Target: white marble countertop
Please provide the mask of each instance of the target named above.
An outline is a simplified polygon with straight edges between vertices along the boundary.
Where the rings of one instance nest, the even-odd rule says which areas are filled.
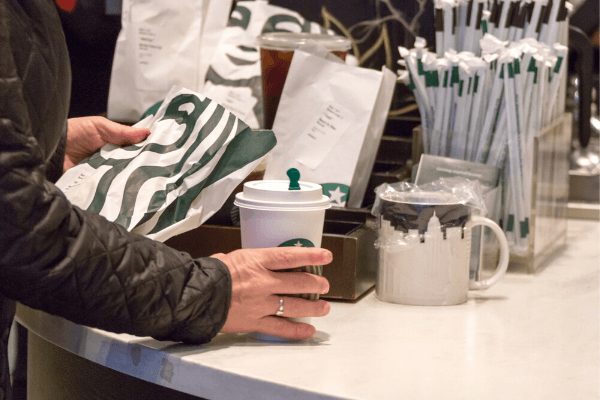
[[[371,399],[600,399],[600,303],[599,292],[600,248],[600,222],[580,220],[569,220],[567,249],[546,268],[534,275],[510,273],[498,284],[487,291],[471,292],[467,304],[448,307],[426,307],[404,306],[380,302],[372,292],[355,303],[332,302],[330,316],[312,320],[318,331],[314,339],[302,342],[279,344],[259,342],[245,335],[221,334],[207,345],[190,346],[125,335],[118,335],[79,326],[62,319],[19,306],[18,319],[32,331],[57,345],[93,361],[139,378],[181,391],[212,399],[314,399],[318,398]]]

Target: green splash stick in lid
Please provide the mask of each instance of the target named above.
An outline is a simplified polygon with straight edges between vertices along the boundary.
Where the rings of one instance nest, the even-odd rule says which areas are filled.
[[[288,190],[301,190],[299,183],[300,176],[300,172],[295,168],[290,168],[286,173],[290,180],[290,184],[289,185]]]

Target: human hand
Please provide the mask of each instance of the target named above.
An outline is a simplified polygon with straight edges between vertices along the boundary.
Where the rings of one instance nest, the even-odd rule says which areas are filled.
[[[216,254],[212,256],[224,262],[229,269],[232,279],[232,298],[228,316],[222,332],[259,332],[291,339],[304,339],[312,337],[316,331],[313,325],[291,321],[274,315],[279,308],[279,299],[283,297],[284,303],[283,317],[295,318],[308,317],[319,317],[327,315],[330,309],[329,303],[323,300],[308,300],[297,297],[284,296],[288,294],[315,293],[322,294],[329,292],[329,284],[326,278],[316,275],[300,272],[275,272],[279,270],[290,269],[308,265],[325,265],[332,261],[331,251],[319,248],[298,248],[282,247],[278,248],[237,250],[227,254]]]
[[[63,173],[72,167],[90,156],[106,144],[110,143],[122,146],[135,144],[147,138],[150,133],[149,128],[135,128],[113,122],[103,117],[97,116],[90,117],[72,118],[68,120],[68,129]]]

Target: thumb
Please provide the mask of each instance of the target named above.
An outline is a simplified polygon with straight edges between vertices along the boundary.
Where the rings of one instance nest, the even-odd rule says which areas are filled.
[[[150,128],[140,128],[123,125],[106,119],[104,119],[101,130],[100,128],[102,138],[107,142],[117,145],[129,145],[137,143],[145,139],[150,135]]]

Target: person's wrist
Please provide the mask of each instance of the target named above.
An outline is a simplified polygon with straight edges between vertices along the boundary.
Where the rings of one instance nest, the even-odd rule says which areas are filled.
[[[220,280],[214,289],[214,291],[218,299],[214,300],[220,303],[224,303],[224,309],[220,321],[215,328],[215,335],[221,331],[227,320],[232,299],[233,287],[232,273],[228,266],[219,258],[213,256],[209,257],[206,257],[214,266],[217,269],[223,274],[223,279]]]

